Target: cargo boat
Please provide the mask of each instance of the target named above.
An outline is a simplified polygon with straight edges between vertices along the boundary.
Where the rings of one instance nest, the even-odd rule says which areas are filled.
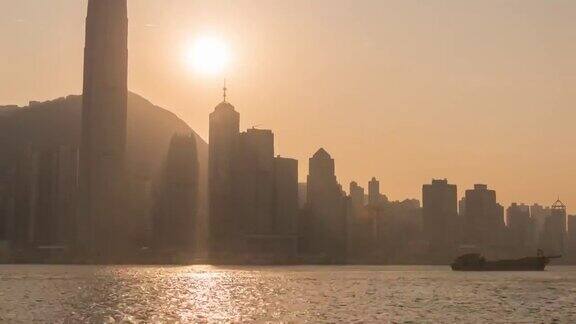
[[[459,257],[450,265],[453,271],[543,271],[549,263],[551,259],[560,258],[560,256],[545,256],[540,251],[536,257],[528,257],[517,259],[491,261],[487,261],[481,254],[476,253],[466,254]]]

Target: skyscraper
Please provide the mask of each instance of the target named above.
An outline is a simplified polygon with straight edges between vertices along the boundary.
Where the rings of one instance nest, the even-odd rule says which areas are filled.
[[[488,189],[487,185],[479,184],[475,184],[473,190],[466,190],[466,203],[465,224],[466,240],[468,243],[477,244],[483,247],[494,247],[500,244],[500,240],[504,229],[504,222],[503,207],[497,203],[496,196],[496,191]]]
[[[227,254],[237,249],[241,233],[238,228],[242,221],[238,219],[237,200],[235,195],[239,137],[239,126],[240,114],[224,99],[209,116],[209,203],[210,207],[209,234],[211,252],[216,255]]]
[[[172,137],[157,198],[154,219],[154,239],[157,247],[177,252],[188,252],[193,250],[197,237],[196,233],[198,202],[199,180],[198,160],[195,137],[191,135],[176,135]]]
[[[346,203],[340,186],[337,181],[335,173],[335,162],[327,152],[321,148],[309,160],[309,168],[307,196],[308,228],[308,253],[325,256],[331,260],[341,260],[345,257],[346,243]]]
[[[380,183],[374,176],[369,183],[368,188],[369,193],[368,194],[368,202],[369,206],[374,207],[378,206],[379,205],[381,201],[380,187]]]
[[[351,211],[353,218],[358,218],[362,213],[364,209],[365,193],[364,188],[360,187],[357,182],[354,181],[350,183],[349,189],[351,204]]]
[[[127,0],[90,0],[88,4],[88,13],[86,21],[86,39],[84,57],[84,75],[82,121],[82,138],[80,152],[80,180],[82,225],[79,241],[87,243],[86,247],[98,256],[107,257],[117,253],[129,244],[125,243],[126,213],[122,211],[125,203],[122,198],[124,189],[127,107],[127,72],[128,58],[127,41],[128,33]]]
[[[507,210],[507,217],[508,239],[514,248],[525,248],[533,242],[532,238],[533,238],[532,232],[533,222],[530,216],[530,209],[528,205],[513,203]]]
[[[299,210],[298,201],[298,160],[278,156],[274,158],[275,172],[275,179],[274,183],[275,187],[274,194],[274,198],[275,212],[273,226],[275,233],[286,235],[298,235],[298,214]]]
[[[238,182],[239,214],[242,219],[243,231],[246,234],[268,234],[273,232],[274,194],[274,136],[272,131],[252,128],[240,134],[239,158],[237,162],[238,172]]]
[[[432,180],[432,184],[425,184],[422,189],[423,201],[423,220],[425,237],[429,244],[431,250],[445,250],[447,246],[454,242],[456,232],[454,232],[457,221],[457,186],[449,184],[445,178],[444,180]]]
[[[541,246],[546,254],[564,254],[566,246],[567,222],[567,217],[566,206],[559,199],[551,206],[551,213],[545,220],[543,235],[541,242]]]

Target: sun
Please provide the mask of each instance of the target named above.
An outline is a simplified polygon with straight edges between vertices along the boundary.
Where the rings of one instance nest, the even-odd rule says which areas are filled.
[[[186,53],[186,60],[188,65],[197,72],[206,75],[214,76],[215,75],[220,75],[223,73],[229,62],[230,58],[229,50],[227,44],[219,38],[206,36],[196,39]]]

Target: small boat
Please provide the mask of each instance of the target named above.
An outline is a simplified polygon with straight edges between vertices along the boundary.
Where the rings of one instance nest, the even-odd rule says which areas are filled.
[[[490,261],[486,260],[481,254],[475,253],[466,254],[459,257],[451,264],[452,270],[457,271],[543,271],[549,263],[551,259],[562,257],[560,256],[544,256],[543,252],[538,250],[538,255],[535,257],[528,257],[517,259]]]

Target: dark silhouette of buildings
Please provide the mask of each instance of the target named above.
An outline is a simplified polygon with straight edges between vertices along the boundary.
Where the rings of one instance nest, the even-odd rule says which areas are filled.
[[[210,116],[210,163],[210,238],[212,255],[216,261],[228,262],[240,258],[256,260],[261,258],[274,259],[292,259],[296,256],[297,248],[298,220],[299,210],[298,165],[296,160],[274,156],[274,135],[272,131],[252,128],[240,134],[239,127],[239,115],[231,104],[226,101],[224,96],[224,101],[218,105]]]
[[[295,257],[297,249],[298,187],[298,166],[296,160],[278,157],[274,158],[274,136],[272,131],[252,128],[240,134],[237,167],[236,195],[239,200],[239,216],[242,221],[242,229],[246,244],[245,251],[249,256],[286,257]]]
[[[457,221],[458,214],[457,209],[457,186],[449,184],[445,178],[444,180],[432,180],[432,184],[425,184],[422,189],[423,201],[423,224],[424,234],[430,248],[430,253],[446,253],[450,247],[453,247],[455,242]]]
[[[31,215],[25,211],[30,209],[31,198],[27,195],[34,193],[30,188],[29,174],[31,165],[36,165],[39,169],[50,170],[44,163],[54,164],[55,157],[64,154],[71,157],[64,160],[59,157],[59,170],[66,170],[62,175],[78,173],[78,157],[72,158],[73,154],[78,154],[78,147],[81,141],[81,118],[82,96],[70,96],[21,108],[0,118],[1,142],[6,144],[0,145],[0,186],[5,188],[4,195],[8,212],[6,214],[8,244],[19,251],[16,255],[20,261],[20,255],[29,254],[31,260],[39,262],[43,260],[32,258],[38,249],[35,245],[36,238],[26,238],[26,252],[23,248],[22,235],[18,239],[18,247],[15,246],[16,233],[29,233],[27,224],[30,216],[20,219],[21,215]],[[160,175],[172,135],[176,133],[193,133],[196,140],[200,169],[199,217],[202,222],[206,220],[207,190],[207,167],[208,145],[180,119],[168,111],[154,105],[138,95],[131,93],[129,97],[129,132],[127,150],[127,158],[132,178],[123,204],[130,208],[128,215],[137,227],[135,232],[127,230],[123,232],[126,238],[140,246],[150,246],[152,234],[152,179]],[[74,249],[77,239],[83,236],[72,233],[75,239],[62,238],[67,248]],[[59,217],[69,213],[69,208],[59,202],[58,207],[65,209],[56,213],[59,216],[52,224],[69,217]],[[78,220],[82,220],[76,209],[72,224],[63,224],[75,230]],[[86,262],[90,261],[86,253],[79,253],[73,262]],[[73,204],[78,208],[79,196],[77,187]],[[53,243],[53,247],[63,248],[62,243]],[[54,158],[39,158],[50,154]],[[15,223],[22,225],[19,229],[14,228]],[[49,262],[49,258],[45,258],[43,262]],[[51,171],[43,174],[56,174]],[[19,193],[16,198],[16,187]],[[63,163],[70,163],[66,167]],[[51,227],[41,228],[47,230]]]
[[[215,109],[210,115],[209,120],[209,209],[210,217],[209,224],[211,253],[219,255],[233,252],[238,250],[241,233],[238,228],[243,224],[238,214],[237,206],[238,202],[235,196],[236,162],[238,154],[239,134],[239,123],[240,117],[232,105],[224,100]]]
[[[566,250],[567,218],[566,207],[559,198],[551,207],[551,214],[545,219],[544,228],[542,234],[542,239],[539,244],[546,254],[564,254]]]
[[[249,235],[261,235],[272,232],[274,219],[271,216],[274,211],[273,199],[274,191],[274,136],[271,130],[252,129],[241,133],[239,139],[239,158],[235,165],[238,167],[238,198],[240,201],[240,216],[243,222],[244,232]]]
[[[126,241],[128,225],[124,209],[125,203],[123,196],[126,188],[125,175],[125,163],[127,111],[127,72],[128,58],[127,41],[128,33],[127,0],[91,0],[88,4],[88,13],[86,21],[86,39],[84,57],[84,76],[82,122],[82,139],[80,151],[81,228],[79,242],[86,242],[88,250],[98,257],[107,258],[120,252],[130,244]]]
[[[369,190],[368,191],[368,202],[369,206],[379,206],[382,198],[380,192],[380,183],[374,176],[369,183],[368,186]]]
[[[12,184],[11,176],[11,172],[8,170],[4,170],[0,172],[0,242],[8,242],[8,235],[10,228],[9,222],[13,219],[13,210],[14,210],[11,184]]]
[[[569,215],[567,218],[567,246],[566,250],[570,261],[573,262],[576,260],[576,215]]]
[[[66,147],[61,147],[51,150],[45,150],[38,152],[35,158],[36,170],[33,187],[35,187],[34,200],[33,229],[33,243],[35,247],[69,246],[75,242],[78,183],[78,150]]]
[[[1,210],[4,214],[4,237],[10,242],[15,253],[20,259],[27,260],[31,251],[44,250],[45,254],[35,254],[40,257],[51,253],[56,250],[61,251],[75,243],[78,178],[78,150],[63,146],[38,150],[29,145],[21,149],[13,172],[9,172],[10,177],[5,179],[3,194],[0,198]]]
[[[274,173],[275,177],[274,196],[274,203],[275,209],[273,225],[273,232],[283,235],[292,236],[292,240],[291,244],[297,244],[299,207],[298,200],[298,161],[294,159],[277,156],[274,160]]]
[[[136,248],[147,246],[153,231],[150,186],[152,175],[156,175],[171,135],[175,132],[194,132],[174,115],[133,94],[128,96],[126,83],[127,61],[127,14],[126,1],[90,0],[88,6],[84,74],[84,96],[70,96],[43,103],[31,101],[29,107],[1,107],[0,166],[0,241],[7,241],[13,250],[16,261],[59,262],[63,260],[78,262],[102,261],[109,262],[131,262],[128,257],[135,256]],[[207,190],[201,190],[195,203],[202,215],[206,215]],[[207,160],[207,145],[195,134],[200,158]],[[207,162],[202,160],[198,182],[207,186]],[[127,125],[127,106],[130,101],[132,109],[129,128]],[[126,146],[128,127],[132,133],[130,147]],[[67,252],[74,248],[78,253],[74,256]]]
[[[535,243],[539,243],[542,239],[542,234],[544,230],[544,226],[546,218],[551,214],[551,210],[549,206],[545,207],[538,204],[534,204],[530,206],[530,213],[533,224],[532,235],[532,239]]]
[[[199,164],[195,138],[191,135],[180,135],[176,134],[172,138],[168,152],[158,193],[154,213],[154,242],[156,247],[160,249],[162,253],[179,252],[186,252],[190,254],[194,251],[197,239],[197,220],[199,185]]]
[[[347,232],[346,227],[347,222],[346,217],[346,201],[342,192],[341,186],[338,184],[335,173],[335,162],[327,152],[321,148],[309,160],[309,168],[306,211],[307,232],[302,234],[306,236],[306,241],[305,252],[312,255],[322,256],[333,262],[343,262],[345,258]]]
[[[487,186],[482,184],[476,184],[473,190],[466,190],[466,197],[465,229],[466,237],[466,243],[477,245],[478,247],[491,249],[495,250],[500,244],[505,226],[504,221],[504,214],[503,207],[497,203],[495,190],[489,190]]]
[[[374,254],[377,249],[376,243],[377,235],[377,213],[373,213],[372,206],[366,205],[366,197],[364,188],[353,181],[350,183],[349,192],[349,200],[347,223],[347,259],[352,262],[363,260],[369,260]]]
[[[162,115],[163,124],[156,121],[157,107],[133,95],[139,110],[128,128],[127,51],[127,0],[89,0],[86,26],[83,97],[71,96],[48,103],[30,102],[30,112],[11,106],[1,111],[0,127],[3,131],[0,148],[0,251],[10,242],[15,256],[31,254],[24,261],[42,260],[40,251],[64,250],[79,246],[79,260],[125,261],[129,252],[152,243],[158,252],[195,254],[202,232],[209,232],[210,246],[216,261],[252,262],[256,260],[277,261],[295,260],[299,248],[304,261],[380,263],[429,262],[434,253],[448,251],[457,243],[471,244],[485,250],[498,250],[502,253],[526,253],[537,245],[550,254],[576,251],[576,219],[566,216],[566,208],[559,200],[550,208],[513,204],[508,209],[505,225],[503,207],[496,202],[496,192],[478,184],[460,201],[458,218],[456,187],[445,180],[435,180],[423,186],[423,209],[417,200],[389,201],[380,191],[380,183],[375,177],[368,183],[368,194],[354,181],[348,198],[337,181],[334,160],[321,148],[309,161],[308,183],[298,184],[298,160],[275,156],[273,131],[252,128],[240,133],[238,112],[224,99],[210,116],[209,170],[200,163],[202,154],[207,157],[197,136],[177,135],[172,137],[156,192],[153,213],[150,202],[152,175],[157,173],[168,141],[175,132],[190,133],[190,129],[174,116]],[[132,144],[132,157],[128,156],[127,133],[129,128],[141,135]],[[209,195],[210,216],[202,218],[204,196]],[[208,187],[206,178],[210,181],[208,195],[199,188],[203,181]],[[82,117],[77,108],[82,99]],[[54,135],[55,128],[63,130]]]
[[[364,212],[365,200],[365,191],[363,187],[359,186],[357,182],[354,181],[350,183],[349,191],[350,195],[351,209],[352,216],[356,219],[361,218]]]
[[[534,249],[534,239],[533,231],[534,223],[532,218],[531,218],[529,206],[522,204],[513,203],[507,210],[506,214],[507,218],[507,229],[508,227],[507,239],[513,249],[523,252]]]

